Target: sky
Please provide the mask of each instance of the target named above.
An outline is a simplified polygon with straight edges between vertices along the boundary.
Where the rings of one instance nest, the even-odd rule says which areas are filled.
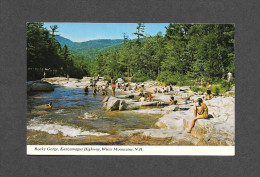
[[[132,33],[136,32],[137,23],[44,23],[44,26],[49,30],[50,30],[50,26],[55,25],[59,26],[58,27],[58,34],[74,42],[81,42],[90,40],[101,39],[123,39],[124,32],[130,39],[134,39],[137,37]],[[153,36],[157,34],[158,32],[162,32],[162,34],[165,34],[166,29],[164,27],[169,25],[166,23],[145,23],[145,34]]]

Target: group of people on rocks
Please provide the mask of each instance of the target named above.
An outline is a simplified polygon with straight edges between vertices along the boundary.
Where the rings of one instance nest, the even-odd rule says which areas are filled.
[[[170,104],[168,105],[176,105],[187,104],[197,102],[198,104],[194,106],[193,113],[194,111],[194,116],[192,119],[191,124],[187,132],[187,133],[191,133],[197,119],[203,119],[208,118],[208,108],[206,104],[204,103],[202,98],[198,98],[195,102],[195,100],[190,100],[190,97],[186,97],[183,103],[178,103],[178,101],[174,99],[173,93],[170,97]],[[92,79],[90,81],[90,87],[92,87],[92,91],[93,95],[95,95],[102,90],[102,94],[103,96],[107,96],[108,95],[108,91],[109,83],[108,82],[101,87],[97,87],[96,82],[97,84],[97,80],[99,80],[99,75],[96,81]],[[131,90],[131,86],[127,83],[122,86],[123,85],[119,82],[116,87],[116,83],[116,82],[113,77],[111,77],[112,95],[113,96],[115,96],[115,91],[117,86],[118,89],[123,89],[123,91],[130,90]],[[144,90],[144,85],[139,86],[136,84],[133,90],[136,91],[140,90],[140,94],[141,98],[140,97],[139,102],[143,102],[148,101],[148,102],[152,101],[152,94],[150,93],[147,98],[145,97]],[[160,83],[161,89],[155,88],[153,92],[154,94],[163,93],[167,93],[173,91],[173,87],[171,85],[163,87],[163,83],[162,82]],[[204,100],[209,100],[213,98],[213,96],[211,92],[212,86],[210,82],[208,82],[206,86],[207,90],[207,94],[204,98],[203,96]],[[227,78],[229,83],[231,83],[232,75],[233,74],[229,72]],[[45,105],[46,107],[50,108],[54,107],[51,101],[49,103]],[[85,93],[89,93],[89,88],[87,85],[84,89]],[[204,79],[202,79],[201,82],[204,83]],[[45,79],[46,75],[44,72],[44,77]],[[69,76],[66,77],[69,78]]]
[[[154,94],[163,93],[163,94],[166,93],[173,91],[173,89],[172,85],[167,86],[164,87],[160,86],[163,88],[159,89],[156,87],[153,92]],[[161,83],[160,85],[162,85]]]

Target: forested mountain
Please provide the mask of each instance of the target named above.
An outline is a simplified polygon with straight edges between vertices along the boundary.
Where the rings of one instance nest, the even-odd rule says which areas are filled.
[[[89,57],[89,58],[96,57],[99,52],[105,52],[111,49],[118,48],[120,48],[122,43],[123,43],[123,39],[103,39],[93,40],[82,42],[73,42],[70,40],[64,37],[60,36],[55,36],[55,38],[60,44],[63,48],[66,45],[70,50],[71,52]]]

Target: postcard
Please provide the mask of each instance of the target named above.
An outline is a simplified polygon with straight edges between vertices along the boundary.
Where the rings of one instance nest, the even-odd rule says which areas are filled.
[[[26,120],[27,132],[27,155],[185,155],[230,156],[235,155],[235,65],[234,40],[235,24],[211,24],[155,23],[62,23],[28,22],[26,25],[27,33],[27,111]]]

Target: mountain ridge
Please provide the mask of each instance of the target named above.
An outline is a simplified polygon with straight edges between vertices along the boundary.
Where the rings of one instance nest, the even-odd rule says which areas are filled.
[[[123,43],[123,39],[100,39],[92,40],[81,42],[74,42],[62,36],[55,36],[55,38],[61,45],[63,47],[66,45],[72,53],[74,53],[87,56],[93,58],[91,57],[96,57],[99,52],[103,52],[102,53],[108,50],[115,48],[120,48],[122,43]]]

